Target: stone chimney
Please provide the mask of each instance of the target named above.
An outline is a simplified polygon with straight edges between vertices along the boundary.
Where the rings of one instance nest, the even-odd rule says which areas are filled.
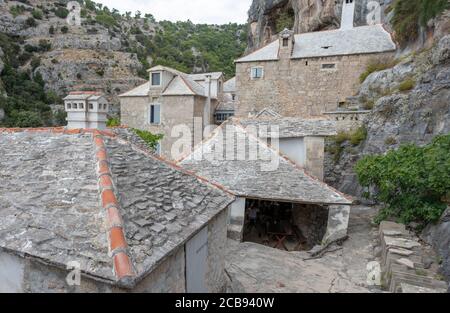
[[[64,99],[65,105],[65,109],[67,113],[68,129],[97,129],[102,130],[106,129],[107,115],[109,111],[109,105],[107,100],[101,93],[84,91],[86,92],[72,92]]]
[[[293,32],[286,28],[279,35],[279,55],[280,59],[290,59],[291,55],[292,55],[293,47],[295,43],[295,37]]]
[[[343,4],[341,22],[341,29],[352,29],[354,26],[355,6],[355,2],[358,0],[343,0]]]

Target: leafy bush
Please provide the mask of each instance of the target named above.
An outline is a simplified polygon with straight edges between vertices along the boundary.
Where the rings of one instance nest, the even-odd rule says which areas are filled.
[[[350,134],[350,138],[349,139],[351,143],[353,146],[357,146],[367,139],[367,129],[363,126],[361,127],[360,127],[356,130]]]
[[[96,21],[100,24],[106,27],[112,27],[117,25],[117,23],[114,17],[110,15],[104,14],[106,13],[102,13],[96,16]]]
[[[438,220],[446,208],[446,204],[442,203],[442,198],[449,195],[450,191],[450,135],[436,137],[431,144],[424,147],[419,147],[413,144],[402,145],[398,150],[393,150],[384,155],[367,156],[358,162],[355,169],[362,186],[376,189],[375,194],[367,193],[366,196],[376,199],[386,205],[377,218],[378,222],[391,217],[397,218],[405,224],[413,221],[423,223],[433,222]]]
[[[163,135],[161,134],[156,135],[151,133],[152,132],[142,130],[134,129],[133,130],[142,140],[146,142],[147,146],[152,150],[155,151],[157,147],[159,142],[163,139]]]
[[[400,84],[398,88],[400,92],[412,90],[415,86],[416,85],[416,81],[414,79],[410,78],[409,78],[400,83]]]
[[[394,14],[392,22],[393,23],[393,27],[396,33],[396,37],[402,45],[406,44],[417,39],[420,26],[426,26],[427,22],[438,15],[450,6],[448,0],[397,0],[394,4]]]
[[[19,15],[23,14],[25,11],[25,7],[21,5],[15,5],[10,8],[10,13],[14,16],[12,17],[17,17]]]
[[[63,34],[67,34],[69,32],[69,28],[67,26],[63,26],[61,29],[61,31]]]
[[[387,57],[389,58],[382,58],[372,59],[368,64],[366,69],[360,76],[360,82],[363,83],[369,75],[375,72],[386,70],[386,69],[391,68],[398,64],[399,61],[391,57]]]
[[[116,127],[121,126],[121,123],[119,118],[112,118],[108,119],[107,123],[107,127]]]
[[[42,11],[38,9],[34,9],[32,12],[33,19],[34,18],[40,20],[42,20],[43,16],[43,12]]]
[[[66,19],[69,14],[69,12],[66,8],[62,7],[58,7],[55,11],[55,15],[60,18],[65,19]]]

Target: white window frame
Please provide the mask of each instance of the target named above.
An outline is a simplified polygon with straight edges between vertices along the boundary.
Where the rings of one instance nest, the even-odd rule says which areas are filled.
[[[162,85],[162,72],[160,71],[154,71],[156,72],[151,72],[150,75],[150,83],[151,87],[161,87]],[[153,74],[159,74],[160,76],[159,85],[154,85],[153,82]]]
[[[264,77],[264,67],[260,66],[253,66],[255,67],[251,67],[250,72],[250,76],[252,80],[256,80],[263,79]],[[259,77],[254,76],[253,73],[254,75],[254,70],[259,70],[257,69],[261,70],[261,76]]]
[[[148,124],[151,125],[161,125],[161,118],[162,116],[161,111],[161,107],[162,107],[160,103],[156,103],[156,102],[154,103],[150,103],[148,107]],[[157,123],[153,122],[153,123],[151,122],[152,118],[152,107],[154,107],[155,106],[159,106],[159,122]]]

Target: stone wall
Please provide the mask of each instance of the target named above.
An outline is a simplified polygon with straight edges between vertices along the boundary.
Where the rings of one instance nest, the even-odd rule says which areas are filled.
[[[336,121],[337,132],[348,132],[353,131],[359,128],[364,125],[365,119],[372,111],[356,111],[352,112],[350,111],[341,112],[337,111],[339,112],[335,112],[324,114],[331,120]]]
[[[284,116],[308,117],[321,115],[325,112],[334,111],[338,108],[339,102],[344,102],[346,98],[356,94],[360,85],[359,77],[366,69],[368,61],[377,58],[388,55],[388,53],[368,54],[289,60],[241,63],[237,63],[236,84],[237,92],[240,102],[236,112],[236,117],[247,117],[251,113],[258,112],[266,108],[270,108]],[[256,66],[262,66],[264,70],[264,77],[253,81],[250,76],[251,68]],[[335,64],[335,69],[322,69],[322,64]]]
[[[33,259],[25,259],[0,250],[0,292],[37,293],[107,293],[112,292],[119,293],[128,292],[137,293],[141,292],[150,293],[182,293],[186,292],[185,257],[185,249],[184,244],[160,264],[132,290],[126,290],[115,287],[105,282],[95,280],[89,277],[82,276],[80,286],[68,286],[66,278],[70,271],[41,263]],[[208,290],[212,292],[221,292],[225,290],[226,280],[224,271],[226,246],[228,209],[225,209],[208,224],[208,253],[206,277]]]
[[[294,222],[298,227],[306,238],[307,244],[306,251],[321,243],[326,231],[328,216],[328,210],[324,207],[319,206],[315,205],[310,205],[294,204],[293,211],[293,216]]]
[[[121,118],[122,124],[130,127],[149,131],[155,134],[163,134],[164,136],[161,142],[161,152],[164,157],[172,159],[171,151],[174,143],[182,143],[191,148],[195,140],[193,136],[194,130],[194,117],[202,117],[203,113],[202,104],[204,105],[204,98],[189,96],[166,96],[160,98],[161,110],[161,125],[151,125],[149,122],[149,107],[150,101],[149,97],[121,97]],[[172,133],[173,127],[179,125],[186,125],[192,134],[184,134],[181,140],[181,133],[172,137]]]
[[[226,288],[226,279],[224,270],[225,268],[225,259],[226,247],[228,210],[224,210],[209,223],[208,230],[208,258],[207,263],[208,267],[206,273],[208,290],[213,293],[220,292],[224,292]]]

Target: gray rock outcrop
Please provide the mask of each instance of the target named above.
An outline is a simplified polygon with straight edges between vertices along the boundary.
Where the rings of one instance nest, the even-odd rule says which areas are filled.
[[[422,237],[426,242],[432,245],[441,257],[440,261],[442,266],[442,273],[450,282],[450,206],[444,213],[439,223],[435,225],[430,225],[423,231]]]
[[[300,33],[339,28],[341,16],[343,0],[253,0],[249,13],[249,23],[250,27],[249,36],[249,50],[254,50],[272,40],[277,31],[276,26],[277,20],[283,14],[288,14],[293,20],[293,29],[295,33]],[[368,5],[371,0],[357,1],[355,12],[355,26],[367,25],[366,17],[370,11]],[[374,0],[382,4],[381,15],[382,21],[387,21],[387,17],[384,16],[384,10],[392,1]]]
[[[450,34],[441,39],[433,49],[410,57],[392,68],[371,74],[362,85],[358,96],[361,103],[373,100],[374,106],[373,112],[367,116],[365,123],[367,131],[367,139],[356,147],[349,146],[344,147],[341,157],[335,163],[332,156],[328,155],[326,165],[327,181],[340,190],[352,195],[361,196],[363,192],[358,182],[354,169],[356,162],[364,156],[372,154],[382,154],[391,149],[398,148],[401,143],[415,143],[419,145],[425,145],[431,142],[435,136],[450,133],[450,69],[449,46]],[[400,92],[397,87],[403,82],[409,79],[416,85],[409,91]]]

